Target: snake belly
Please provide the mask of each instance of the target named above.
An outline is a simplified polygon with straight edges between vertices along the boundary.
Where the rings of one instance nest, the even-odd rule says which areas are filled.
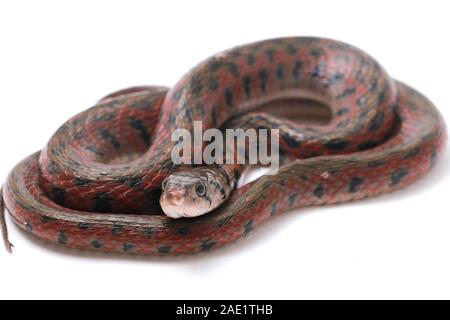
[[[273,216],[286,211],[303,207],[352,201],[391,192],[409,185],[431,169],[443,147],[446,136],[445,125],[439,112],[429,100],[411,87],[393,80],[375,60],[361,50],[340,42],[327,39],[298,37],[268,40],[233,48],[205,60],[191,70],[170,90],[159,87],[131,89],[108,96],[96,106],[72,118],[57,131],[43,151],[31,155],[13,169],[4,186],[3,194],[5,205],[15,223],[38,237],[66,247],[107,252],[158,255],[175,255],[195,253],[221,247],[247,235],[253,228]],[[235,116],[249,117],[258,126],[264,123],[264,117],[248,114],[260,106],[284,98],[311,98],[328,104],[333,114],[332,122],[325,126],[289,126],[281,128],[280,143],[283,151],[298,159],[282,166],[275,175],[266,175],[235,190],[228,201],[212,213],[197,218],[174,220],[159,214],[151,214],[160,190],[160,183],[175,169],[169,157],[173,143],[170,139],[171,132],[179,127],[193,131],[193,121],[202,121],[204,128],[220,127]]]

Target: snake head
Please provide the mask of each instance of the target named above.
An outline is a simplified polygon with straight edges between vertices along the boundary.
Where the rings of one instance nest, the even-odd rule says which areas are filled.
[[[166,215],[172,218],[184,218],[196,217],[207,213],[213,210],[222,204],[228,197],[232,188],[224,184],[222,176],[217,176],[213,169],[202,167],[189,170],[176,172],[167,177],[162,184],[162,193],[160,199],[160,204],[162,209]]]

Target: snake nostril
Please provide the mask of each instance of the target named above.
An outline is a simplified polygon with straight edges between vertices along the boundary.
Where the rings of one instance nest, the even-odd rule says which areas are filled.
[[[181,204],[183,200],[183,194],[179,192],[168,192],[166,195],[166,199],[172,203],[173,204]]]

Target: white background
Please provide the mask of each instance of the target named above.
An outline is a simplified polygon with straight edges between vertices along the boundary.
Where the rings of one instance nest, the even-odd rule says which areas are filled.
[[[395,77],[421,90],[437,105],[450,124],[449,70],[450,64],[448,1],[261,1],[85,1],[4,1],[0,5],[0,178],[3,182],[9,170],[24,157],[42,147],[59,125],[109,92],[132,85],[147,84],[172,85],[191,67],[211,54],[236,45],[272,37],[295,35],[311,35],[335,38],[356,45],[373,55]],[[394,194],[352,204],[299,210],[276,218],[254,231],[251,237],[225,249],[194,257],[171,259],[155,259],[97,255],[63,250],[35,241],[9,223],[11,240],[16,248],[12,256],[0,250],[0,298],[156,298],[160,299],[235,298],[450,298],[450,265],[449,150],[432,173],[412,187]]]

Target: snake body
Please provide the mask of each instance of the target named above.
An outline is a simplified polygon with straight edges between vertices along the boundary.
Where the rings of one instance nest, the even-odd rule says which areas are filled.
[[[12,170],[4,186],[3,194],[5,205],[15,223],[38,237],[67,247],[107,252],[159,255],[189,254],[213,249],[234,242],[271,217],[286,211],[303,207],[352,201],[391,192],[409,185],[431,169],[443,147],[446,136],[445,125],[439,112],[429,100],[411,87],[392,79],[376,61],[361,50],[344,43],[328,39],[298,37],[267,40],[233,48],[205,60],[188,72],[173,88],[151,87],[133,88],[115,93],[103,99],[94,107],[72,118],[57,131],[43,150],[25,159]],[[173,143],[170,139],[171,132],[179,127],[192,131],[195,120],[201,120],[205,128],[216,128],[233,122],[260,127],[279,127],[281,150],[293,160],[283,165],[275,175],[266,175],[231,192],[230,199],[213,212],[197,218],[175,220],[160,214],[157,204],[162,181],[176,169],[169,157]],[[329,124],[321,126],[300,125],[287,120],[278,122],[263,114],[252,112],[262,105],[286,98],[304,98],[318,100],[328,105],[333,115]]]

